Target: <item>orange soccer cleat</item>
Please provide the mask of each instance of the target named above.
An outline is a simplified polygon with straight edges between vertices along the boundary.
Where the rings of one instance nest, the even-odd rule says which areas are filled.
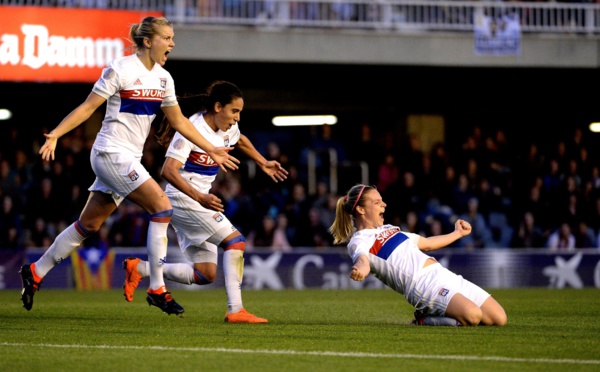
[[[250,324],[259,323],[268,323],[268,319],[260,318],[248,312],[243,308],[239,312],[235,313],[226,313],[224,320],[224,322],[233,323],[252,323]]]
[[[124,295],[128,302],[132,302],[135,289],[138,287],[139,283],[142,278],[141,274],[138,272],[137,267],[140,260],[139,258],[129,257],[123,261],[122,267],[126,270],[126,275],[124,285],[123,283]]]

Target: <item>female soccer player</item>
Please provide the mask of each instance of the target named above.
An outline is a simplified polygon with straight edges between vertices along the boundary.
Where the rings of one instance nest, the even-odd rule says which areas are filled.
[[[416,308],[414,324],[421,325],[472,326],[481,325],[506,325],[507,317],[503,307],[483,289],[445,268],[436,260],[423,252],[436,250],[446,246],[470,233],[471,227],[465,220],[456,220],[455,230],[449,234],[427,237],[401,231],[399,227],[391,225],[384,225],[384,215],[386,204],[375,187],[361,184],[352,187],[346,195],[337,200],[335,220],[329,230],[334,238],[334,244],[347,243],[348,252],[353,262],[350,277],[356,281],[362,281],[371,273],[385,284],[404,296],[408,302]]]
[[[207,157],[203,150],[173,131],[168,122],[162,124],[160,142],[169,145],[161,175],[169,182],[166,187],[166,193],[171,201],[174,210],[171,223],[177,234],[179,246],[183,253],[193,264],[181,263],[165,264],[163,273],[166,279],[189,285],[195,284],[200,285],[211,284],[217,275],[218,247],[223,247],[223,262],[227,301],[227,310],[224,322],[237,323],[267,323],[267,319],[260,318],[246,311],[242,304],[241,288],[244,265],[243,255],[246,243],[245,238],[222,213],[224,209],[220,199],[209,193],[211,183],[215,180],[218,169]],[[200,133],[215,146],[238,146],[240,150],[254,160],[259,167],[276,182],[286,180],[288,172],[275,160],[267,161],[255,148],[249,139],[241,133],[238,123],[244,104],[243,94],[235,84],[224,81],[215,81],[208,88],[206,93],[199,96],[201,109],[190,118]],[[149,275],[149,264],[137,258],[129,257],[123,263],[123,267],[126,271],[126,279],[123,287],[126,300],[132,302],[134,292],[142,278]]]
[[[182,113],[176,97],[172,76],[163,68],[169,54],[175,45],[172,23],[163,17],[145,17],[141,23],[130,26],[130,36],[135,54],[114,59],[105,69],[85,101],[64,118],[58,126],[45,136],[46,140],[39,152],[44,160],[54,160],[54,154],[58,139],[87,120],[100,105],[107,101],[106,113],[100,130],[96,137],[91,153],[91,164],[97,178],[89,189],[90,195],[79,219],[59,234],[51,246],[38,261],[22,266],[20,273],[23,285],[21,301],[27,310],[32,309],[34,293],[40,288],[43,277],[57,264],[61,262],[89,236],[97,231],[125,198],[137,203],[150,214],[148,234],[148,249],[150,282],[147,297],[148,303],[159,308],[168,314],[181,314],[185,311],[173,298],[166,288],[163,277],[163,265],[166,258],[167,244],[167,229],[172,213],[171,203],[161,188],[140,163],[144,144],[149,134],[151,123],[160,108],[175,129],[192,142],[205,150],[222,169],[237,169],[238,160],[228,155],[230,148],[214,146],[202,136]]]

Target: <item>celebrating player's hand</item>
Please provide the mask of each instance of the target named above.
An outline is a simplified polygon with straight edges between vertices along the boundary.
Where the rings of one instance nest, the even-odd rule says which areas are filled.
[[[230,155],[229,156],[229,151],[233,149],[232,147],[215,147],[213,151],[208,153],[211,158],[220,166],[223,171],[227,172],[227,168],[234,170],[238,169],[238,165],[241,162],[236,158]]]
[[[266,174],[272,178],[274,182],[282,181],[287,179],[288,171],[282,167],[280,163],[273,160],[269,160],[265,164],[260,166],[260,167]]]
[[[364,280],[364,276],[361,273],[359,269],[355,266],[353,266],[350,274],[350,278],[356,281],[360,281]]]
[[[212,194],[200,194],[197,201],[204,207],[208,209],[214,210],[220,212],[224,212],[224,207],[220,198]]]
[[[472,230],[471,224],[466,221],[461,219],[460,219],[456,221],[455,226],[455,230],[459,232],[461,236],[465,236],[470,234]]]
[[[42,157],[42,159],[47,161],[55,159],[55,151],[57,144],[57,140],[58,140],[57,136],[51,133],[47,133],[49,134],[44,134],[46,140],[42,147],[40,148],[39,153]]]

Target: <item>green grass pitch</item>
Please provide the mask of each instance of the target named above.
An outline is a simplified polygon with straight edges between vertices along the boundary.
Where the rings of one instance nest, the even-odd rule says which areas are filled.
[[[489,290],[507,311],[509,324],[505,327],[419,327],[407,325],[413,317],[411,308],[400,295],[390,290],[323,290],[243,291],[244,305],[249,311],[269,320],[268,324],[229,324],[222,322],[227,305],[223,288],[192,291],[176,290],[173,296],[186,308],[185,317],[168,316],[145,302],[144,290],[138,289],[133,303],[127,303],[119,290],[91,292],[43,289],[36,294],[33,309],[29,312],[21,307],[19,290],[0,290],[0,370],[5,371],[271,371],[430,371],[600,371],[600,290],[596,288],[555,290],[540,288]]]

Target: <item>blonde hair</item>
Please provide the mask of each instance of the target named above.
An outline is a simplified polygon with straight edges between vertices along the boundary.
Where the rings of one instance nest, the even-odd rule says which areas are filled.
[[[355,231],[355,227],[353,221],[354,214],[356,210],[356,206],[364,206],[365,195],[368,191],[376,189],[376,187],[362,184],[357,184],[351,188],[345,196],[339,198],[336,203],[336,212],[334,222],[328,229],[334,239],[333,244],[339,244],[348,242],[350,238]]]
[[[137,50],[142,50],[146,48],[144,44],[144,39],[146,38],[151,39],[159,33],[158,28],[162,26],[166,26],[173,27],[171,22],[164,17],[154,17],[150,16],[145,18],[139,23],[131,25],[129,34],[131,42],[133,43],[132,48],[135,48]]]

